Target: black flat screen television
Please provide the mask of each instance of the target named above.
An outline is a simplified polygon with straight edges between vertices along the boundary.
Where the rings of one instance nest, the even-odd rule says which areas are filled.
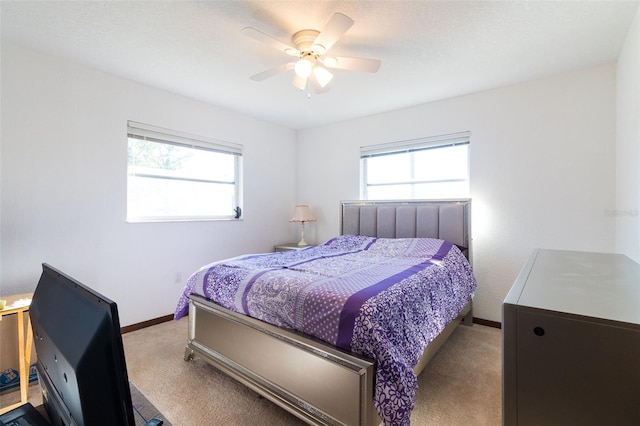
[[[37,361],[36,366],[43,396],[43,403],[53,425],[59,426],[80,425],[96,426],[103,425],[134,426],[135,422],[118,314],[116,303],[47,264],[43,264],[43,271],[33,296],[30,311]]]

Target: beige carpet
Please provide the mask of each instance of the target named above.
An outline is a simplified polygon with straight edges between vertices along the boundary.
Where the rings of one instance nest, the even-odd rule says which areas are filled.
[[[123,337],[130,379],[175,426],[209,426],[224,425],[243,426],[266,425],[304,425],[302,421],[221,373],[200,359],[188,362],[182,361],[187,337],[187,319],[183,318],[126,334]],[[411,418],[413,426],[432,425],[501,425],[501,375],[500,330],[478,325],[471,327],[459,326],[420,376],[416,404]],[[32,386],[30,399],[34,404],[38,404],[37,386]]]
[[[187,335],[187,318],[124,334],[124,341],[130,379],[160,410],[174,425],[303,425],[302,421],[241,385],[199,359],[189,362],[182,361]],[[420,376],[416,406],[412,415],[412,425],[501,425],[501,380],[500,330],[478,325],[472,327],[460,326]]]

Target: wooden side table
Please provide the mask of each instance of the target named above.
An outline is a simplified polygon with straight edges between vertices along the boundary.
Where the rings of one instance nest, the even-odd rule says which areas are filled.
[[[6,407],[0,408],[0,414],[7,412],[27,402],[28,398],[29,378],[29,369],[33,340],[33,335],[29,315],[26,316],[26,331],[25,328],[25,314],[29,309],[33,293],[25,293],[7,296],[0,296],[0,299],[6,300],[6,306],[0,312],[0,321],[5,315],[17,314],[19,365],[20,383],[20,393],[21,397],[20,402]]]

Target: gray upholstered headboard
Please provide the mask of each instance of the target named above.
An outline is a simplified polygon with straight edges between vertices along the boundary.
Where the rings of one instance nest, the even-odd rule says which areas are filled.
[[[454,200],[417,200],[395,201],[342,201],[341,234],[352,234],[386,238],[407,238],[420,237],[444,239],[463,247],[470,248],[470,199],[456,199]]]

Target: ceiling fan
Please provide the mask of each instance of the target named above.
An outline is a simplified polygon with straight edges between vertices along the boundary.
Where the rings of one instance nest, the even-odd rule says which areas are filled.
[[[252,27],[244,27],[241,31],[248,36],[277,49],[290,56],[298,59],[254,75],[249,78],[255,81],[261,81],[287,71],[294,70],[294,76],[292,84],[300,90],[305,90],[310,84],[318,94],[328,91],[328,84],[334,76],[328,69],[339,69],[374,73],[378,71],[381,65],[380,60],[327,55],[329,50],[355,23],[352,19],[341,13],[335,13],[321,31],[306,29],[296,32],[292,37],[293,46],[283,42],[263,32]]]

